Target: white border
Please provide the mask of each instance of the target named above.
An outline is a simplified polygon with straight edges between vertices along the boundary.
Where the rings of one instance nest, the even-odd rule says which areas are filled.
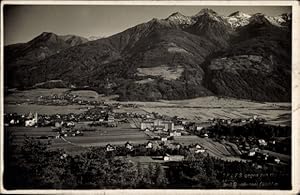
[[[6,5],[84,5],[162,5],[185,6],[243,6],[247,5],[252,6],[292,6],[292,17],[293,15],[292,24],[293,31],[292,36],[292,105],[292,173],[292,190],[287,190],[283,191],[279,190],[195,190],[197,189],[189,190],[7,190],[3,188],[2,177],[3,179],[3,149],[2,145],[0,147],[0,151],[1,155],[0,160],[1,164],[0,168],[1,176],[0,192],[8,194],[39,194],[43,193],[52,194],[92,194],[140,194],[163,194],[167,195],[188,194],[266,194],[295,194],[300,193],[300,181],[299,160],[300,152],[299,154],[300,132],[300,120],[296,120],[300,118],[300,102],[296,99],[300,97],[300,87],[298,84],[300,80],[300,69],[299,65],[300,61],[299,55],[300,47],[299,48],[300,42],[299,38],[300,32],[300,7],[298,1],[236,1],[11,1],[6,0],[1,2],[1,77],[0,81],[1,87],[0,97],[1,97],[0,109],[1,113],[0,124],[0,130],[1,144],[3,143],[4,136],[3,131],[3,114],[4,108],[3,97],[3,84],[4,80],[3,65],[3,45],[4,47],[3,38],[3,6]]]

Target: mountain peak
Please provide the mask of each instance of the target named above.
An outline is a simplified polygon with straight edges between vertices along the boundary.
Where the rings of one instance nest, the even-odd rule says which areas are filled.
[[[185,16],[179,12],[175,12],[171,14],[168,18],[176,16]]]
[[[229,17],[241,17],[250,18],[251,16],[250,15],[240,11],[237,11],[233,13],[228,16]]]
[[[191,24],[192,22],[190,17],[188,16],[186,16],[180,13],[180,12],[176,12],[172,14],[167,18],[164,20],[170,21],[174,23],[182,25]]]
[[[206,8],[205,8],[201,10],[195,15],[193,16],[196,17],[206,14],[211,15],[215,15],[213,16],[218,15],[214,10]]]
[[[250,19],[250,23],[263,24],[271,24],[269,20],[266,18],[265,14],[259,13],[255,13],[257,14],[252,15]]]
[[[36,37],[48,37],[57,36],[55,33],[49,32],[43,32],[38,36]]]

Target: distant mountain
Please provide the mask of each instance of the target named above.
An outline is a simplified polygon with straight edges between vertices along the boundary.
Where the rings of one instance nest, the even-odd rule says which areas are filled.
[[[20,63],[14,70],[7,75],[7,86],[12,87],[33,86],[38,83],[54,80],[62,80],[67,85],[74,85],[78,87],[88,86],[100,93],[113,94],[119,94],[121,100],[129,100],[154,101],[160,99],[183,99],[209,95],[226,96],[263,101],[291,101],[291,18],[288,13],[277,17],[271,17],[260,14],[249,15],[241,12],[236,12],[228,16],[221,16],[210,9],[204,9],[193,16],[186,16],[177,12],[164,19],[153,19],[145,23],[140,24],[112,36],[78,44],[72,47],[62,38],[48,38],[44,40],[37,37],[44,44],[51,48],[52,43],[58,43],[65,48],[38,61]],[[14,46],[7,46],[5,55],[18,56],[18,52],[7,49]],[[9,67],[14,61],[13,57]]]
[[[79,45],[88,41],[87,39],[79,36],[71,35],[60,36],[53,33],[48,32],[44,32],[27,43],[10,45],[5,47],[5,64],[14,65],[20,65],[27,64],[39,61],[44,59],[54,54],[58,53],[64,49],[74,46]]]

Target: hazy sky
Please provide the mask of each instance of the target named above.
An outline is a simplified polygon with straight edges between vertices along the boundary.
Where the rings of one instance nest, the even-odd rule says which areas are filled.
[[[6,45],[15,43],[26,42],[37,36],[43,32],[53,32],[59,35],[73,34],[85,37],[94,36],[108,36],[122,31],[137,24],[149,21],[153,18],[165,18],[171,14],[178,11],[185,15],[190,16],[195,14],[204,8],[211,8],[221,15],[228,15],[236,11],[241,11],[250,14],[261,12],[267,15],[274,16],[291,11],[291,7],[261,6],[260,7],[254,6],[138,6],[102,5],[22,5],[6,5],[4,8],[4,44]]]

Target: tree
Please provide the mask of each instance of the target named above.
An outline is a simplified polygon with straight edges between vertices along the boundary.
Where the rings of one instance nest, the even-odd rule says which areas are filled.
[[[155,187],[165,187],[168,183],[168,182],[165,172],[163,168],[160,164],[157,163],[155,167],[156,172],[155,175],[156,179],[155,177]]]

